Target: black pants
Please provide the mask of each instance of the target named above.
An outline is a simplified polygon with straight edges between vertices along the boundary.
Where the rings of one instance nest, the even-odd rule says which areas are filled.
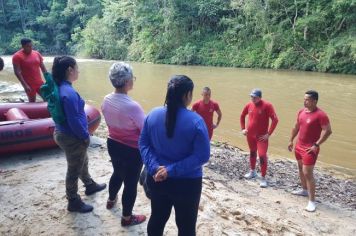
[[[147,228],[148,236],[162,236],[166,222],[168,221],[173,206],[175,210],[176,224],[178,228],[178,236],[196,236],[196,224],[200,199],[202,188],[202,178],[186,179],[168,179],[162,182],[157,183],[153,180],[152,176],[148,176],[147,183],[151,191],[151,216],[149,220]]]
[[[109,155],[110,155],[113,167],[113,173],[110,179],[109,186],[109,199],[113,201],[116,197],[121,187],[122,183],[124,183],[124,188],[122,198],[123,216],[128,216],[132,215],[132,210],[136,199],[137,193],[137,186],[141,170],[143,165],[141,159],[139,150],[115,141],[111,139],[107,139],[107,143]]]

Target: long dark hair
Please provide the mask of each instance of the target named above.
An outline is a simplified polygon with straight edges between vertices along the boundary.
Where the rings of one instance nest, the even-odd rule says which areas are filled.
[[[59,56],[54,58],[52,69],[52,74],[53,78],[58,85],[59,85],[61,81],[66,80],[67,80],[67,71],[69,67],[74,68],[77,63],[75,59],[69,56]]]
[[[192,80],[188,77],[184,75],[173,75],[168,83],[165,104],[167,107],[166,118],[165,123],[167,135],[168,138],[172,138],[174,133],[175,123],[176,125],[177,112],[180,106],[184,106],[184,97],[188,95],[188,93],[193,91],[194,85]]]

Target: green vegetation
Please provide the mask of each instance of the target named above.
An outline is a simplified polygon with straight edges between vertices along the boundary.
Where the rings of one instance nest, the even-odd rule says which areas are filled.
[[[19,39],[24,36],[34,39],[38,49],[47,54],[74,54],[88,57],[173,64],[202,65],[289,69],[356,74],[356,0],[95,0],[37,0],[33,1],[15,0],[0,0],[0,53],[12,53],[18,49]]]

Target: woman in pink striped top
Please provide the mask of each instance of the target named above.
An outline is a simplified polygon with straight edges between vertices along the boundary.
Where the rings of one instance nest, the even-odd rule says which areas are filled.
[[[109,78],[116,91],[106,96],[102,105],[102,110],[109,132],[109,136],[107,140],[108,151],[113,165],[113,173],[110,179],[109,186],[109,198],[107,202],[107,209],[112,209],[117,201],[117,195],[122,184],[124,184],[122,199],[122,203],[123,209],[121,223],[122,226],[128,226],[142,223],[147,218],[143,215],[133,215],[132,210],[136,199],[137,191],[137,186],[141,170],[143,165],[138,147],[138,141],[143,125],[145,116],[142,107],[128,96],[128,91],[132,90],[134,82],[136,78],[133,74],[131,66],[123,62],[117,62],[112,65],[109,72]]]

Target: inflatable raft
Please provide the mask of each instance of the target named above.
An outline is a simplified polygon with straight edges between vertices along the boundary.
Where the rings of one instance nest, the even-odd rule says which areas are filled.
[[[0,103],[0,157],[5,156],[5,154],[15,153],[39,149],[54,147],[57,146],[53,139],[53,134],[55,125],[47,109],[47,102],[39,102],[37,103]],[[95,107],[85,104],[85,112],[87,116],[89,129],[90,135],[96,130],[100,123],[101,116],[99,111]]]

